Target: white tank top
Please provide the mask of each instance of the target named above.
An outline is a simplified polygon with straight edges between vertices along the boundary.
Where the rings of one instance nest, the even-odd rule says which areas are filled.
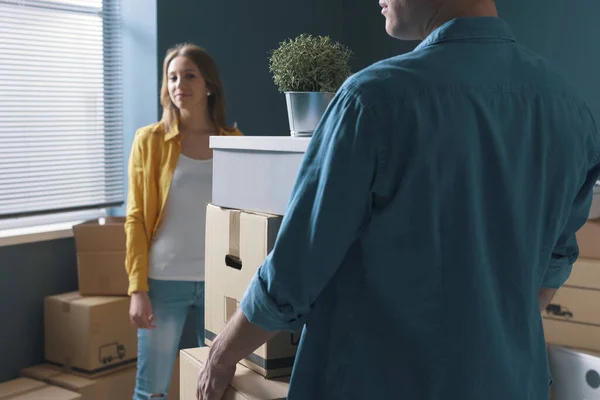
[[[195,160],[181,154],[175,169],[158,230],[150,246],[149,255],[149,277],[158,280],[203,281],[205,276],[204,266],[206,205],[211,201],[212,185],[212,160]]]

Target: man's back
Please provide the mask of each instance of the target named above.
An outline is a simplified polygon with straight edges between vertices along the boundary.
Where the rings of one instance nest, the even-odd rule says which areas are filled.
[[[344,88],[370,114],[377,158],[369,215],[343,263],[314,304],[296,362],[289,398],[373,398],[489,400],[539,400],[548,398],[549,376],[537,294],[542,286],[559,287],[566,280],[577,251],[572,235],[586,220],[591,182],[595,181],[600,145],[592,117],[585,106],[540,59],[517,44],[505,24],[498,18],[455,19],[436,31],[412,53],[380,62],[353,76]],[[335,155],[335,148],[319,152]]]

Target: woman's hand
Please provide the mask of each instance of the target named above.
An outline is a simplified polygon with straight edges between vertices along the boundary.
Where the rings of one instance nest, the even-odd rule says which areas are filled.
[[[148,292],[135,292],[131,295],[130,308],[129,312],[131,323],[138,328],[147,329],[154,329],[156,325],[153,325],[154,315],[153,317],[152,307]]]

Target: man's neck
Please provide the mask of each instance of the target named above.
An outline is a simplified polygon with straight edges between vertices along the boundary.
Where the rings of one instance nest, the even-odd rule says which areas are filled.
[[[454,0],[450,1],[441,1],[439,5],[426,25],[422,35],[423,39],[435,30],[447,22],[457,18],[476,17],[497,17],[498,13],[495,2],[494,0]]]

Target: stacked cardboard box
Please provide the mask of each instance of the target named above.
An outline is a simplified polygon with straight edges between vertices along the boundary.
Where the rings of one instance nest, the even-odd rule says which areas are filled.
[[[77,257],[79,293],[84,296],[105,295],[127,296],[128,280],[125,269],[126,237],[124,227],[125,218],[113,217],[89,221],[73,227]]]
[[[597,306],[600,302],[600,221],[592,221],[587,222],[577,235],[580,248],[580,258],[574,265],[570,277],[562,288],[558,291],[553,300],[543,313],[543,319],[547,343],[592,351],[600,351],[600,313],[598,313]]]
[[[27,378],[18,378],[0,384],[0,400],[81,400],[82,398],[78,393],[54,386],[51,386],[40,381]]]
[[[210,203],[206,208],[205,307],[205,332],[206,342],[209,346],[238,308],[241,300],[252,278],[274,246],[282,218],[278,215],[220,207]],[[231,389],[230,399],[270,399],[285,398],[290,377],[301,332],[281,333],[262,346],[238,365],[236,375]],[[208,348],[181,350],[181,394],[183,400],[195,399],[195,385],[197,372],[206,359]]]
[[[555,354],[566,354],[570,356],[550,357],[550,364],[554,381],[552,397],[556,400],[569,400],[578,393],[588,393],[600,388],[591,388],[582,376],[586,376],[582,371],[590,372],[590,355],[600,351],[600,313],[596,310],[600,300],[600,220],[588,220],[577,234],[580,252],[580,257],[573,267],[571,275],[563,287],[559,289],[551,303],[542,314],[546,339]],[[600,357],[595,362],[596,370],[600,370]],[[588,360],[586,365],[582,364],[584,360]],[[578,363],[576,368],[572,363]],[[568,391],[572,395],[565,395]]]
[[[127,278],[124,267],[125,245],[124,218],[109,218],[85,222],[74,227],[74,232],[78,271],[79,291],[49,296],[44,299],[44,317],[45,359],[47,363],[23,369],[19,378],[10,385],[23,388],[35,381],[41,390],[28,391],[27,396],[37,396],[42,393],[44,398],[60,399],[73,398],[86,400],[103,399],[125,399],[132,398],[136,372],[135,364],[137,356],[137,332],[128,319],[129,301],[127,294]],[[56,398],[41,392],[52,390]]]
[[[264,377],[241,365],[238,365],[233,379],[223,398],[229,400],[282,400],[287,398],[289,383],[289,377],[284,377],[265,380]],[[180,359],[181,361],[181,400],[196,400],[196,381],[199,372],[208,357],[209,347],[201,347],[203,348],[186,349],[181,351]]]

